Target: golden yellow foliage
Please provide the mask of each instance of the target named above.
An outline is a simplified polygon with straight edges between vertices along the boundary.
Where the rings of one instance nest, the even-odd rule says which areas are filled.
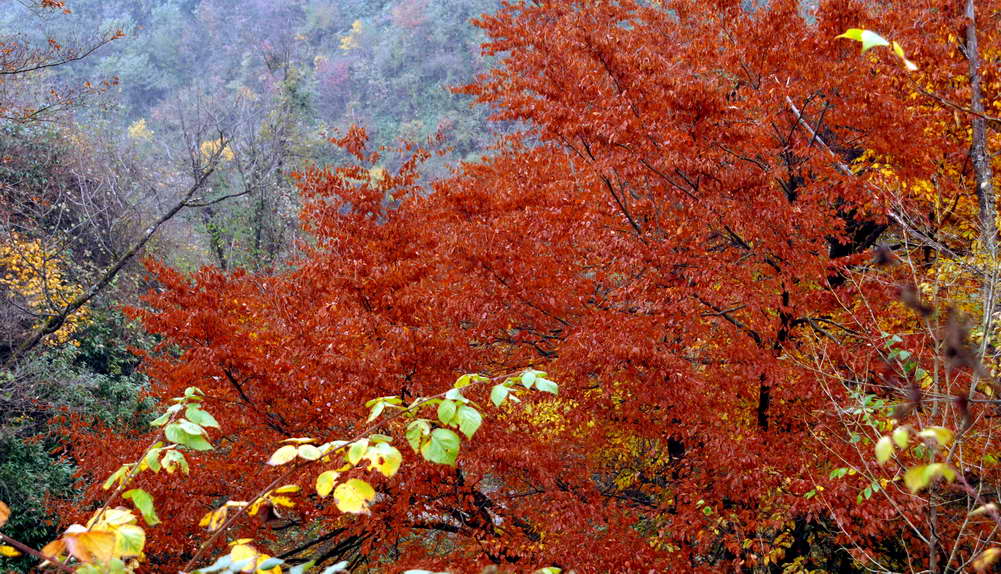
[[[223,161],[230,161],[234,159],[234,154],[230,147],[220,139],[216,140],[207,140],[200,145],[200,149],[203,159],[208,160],[214,157],[218,154],[219,158]]]
[[[145,118],[140,118],[130,125],[127,131],[129,138],[138,141],[150,141],[154,134],[148,127]]]
[[[361,20],[355,20],[352,25],[351,31],[346,35],[341,37],[340,42],[340,48],[344,51],[349,51],[358,47],[359,46],[358,37],[362,31],[362,24]]]
[[[14,241],[0,246],[0,285],[9,289],[22,296],[26,301],[31,310],[40,316],[39,325],[44,319],[40,317],[54,313],[82,293],[83,289],[66,278],[61,258],[54,252],[45,248],[39,241],[27,239],[14,235]],[[86,321],[87,315],[85,308],[67,318],[64,324],[47,342],[52,345],[66,343],[79,326]]]

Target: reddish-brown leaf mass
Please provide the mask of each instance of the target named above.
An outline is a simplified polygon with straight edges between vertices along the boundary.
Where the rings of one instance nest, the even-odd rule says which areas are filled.
[[[746,538],[790,522],[836,518],[863,545],[899,528],[899,513],[878,502],[856,506],[857,484],[828,480],[839,446],[820,441],[836,410],[811,371],[795,360],[803,338],[815,335],[810,319],[851,316],[858,287],[842,280],[847,270],[864,264],[886,222],[886,199],[842,168],[867,150],[892,158],[898,175],[925,174],[965,153],[962,138],[927,137],[950,112],[915,105],[905,74],[890,52],[859,55],[857,44],[833,39],[849,27],[875,28],[904,45],[931,85],[945,84],[966,65],[945,37],[959,26],[957,9],[940,2],[823,1],[807,14],[797,0],[773,0],[748,11],[737,1],[555,1],[514,3],[478,21],[491,38],[484,51],[499,57],[499,67],[463,91],[494,107],[498,120],[523,120],[529,131],[499,142],[494,153],[423,189],[417,182],[421,151],[394,174],[373,182],[367,170],[380,160],[366,151],[363,131],[353,131],[338,143],[356,155],[359,166],[302,173],[303,224],[315,239],[293,269],[267,276],[205,269],[188,277],[154,262],[149,266],[161,285],[137,314],[165,342],[146,362],[156,397],[171,397],[196,384],[223,427],[216,451],[194,457],[190,479],[145,482],[170,528],[152,529],[150,560],[176,566],[203,538],[196,521],[225,499],[245,500],[276,476],[264,463],[283,437],[347,438],[362,428],[368,398],[397,394],[407,399],[443,392],[463,372],[502,374],[532,365],[562,384],[559,399],[486,411],[484,427],[461,451],[457,469],[422,463],[407,450],[402,472],[391,480],[373,480],[380,497],[370,517],[345,517],[322,500],[303,496],[293,515],[306,526],[317,520],[376,559],[390,555],[396,566],[448,566],[458,571],[493,562],[527,569],[554,564],[580,572],[723,571],[747,563]],[[75,449],[90,473],[101,476],[135,453],[145,438],[104,437]],[[655,446],[632,454],[642,462],[638,487],[618,488],[612,452],[622,452],[624,438]],[[876,308],[894,295],[873,287],[867,295]],[[943,194],[965,194],[959,183],[944,183]],[[802,496],[817,485],[826,485],[825,497]],[[438,552],[425,535],[444,532]],[[402,447],[401,428],[386,428]],[[843,349],[846,363],[861,349]]]

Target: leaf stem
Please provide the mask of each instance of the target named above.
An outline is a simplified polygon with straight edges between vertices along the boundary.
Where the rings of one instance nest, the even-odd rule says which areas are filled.
[[[75,572],[72,568],[53,558],[46,556],[40,552],[20,542],[0,533],[0,540],[12,546],[21,552],[36,558],[44,562],[48,562],[60,570],[71,573]]]

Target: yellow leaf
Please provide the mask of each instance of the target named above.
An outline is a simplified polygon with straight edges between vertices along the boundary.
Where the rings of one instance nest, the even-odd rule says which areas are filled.
[[[47,544],[42,548],[41,553],[45,556],[51,559],[58,559],[66,552],[66,543],[61,539],[57,539]]]
[[[111,560],[114,556],[116,540],[114,533],[102,531],[88,531],[68,535],[64,536],[67,548],[72,555],[83,562],[106,562]]]
[[[128,128],[127,132],[130,138],[142,141],[149,141],[153,136],[153,132],[148,127],[144,118],[140,118],[131,124]]]
[[[904,476],[905,483],[912,492],[917,492],[927,487],[935,479],[942,477],[951,482],[956,479],[956,473],[951,467],[943,463],[932,463],[934,464],[916,466],[908,470]]]
[[[398,470],[402,462],[402,455],[399,450],[387,443],[380,442],[368,449],[364,458],[370,461],[370,467],[388,477],[392,477]]]
[[[246,544],[235,544],[230,551],[230,556],[233,566],[243,562],[249,562],[246,566],[239,571],[244,572],[251,572],[256,570],[257,560],[259,554],[253,547]]]
[[[226,520],[227,516],[228,508],[226,505],[216,510],[210,512],[203,516],[199,523],[199,526],[205,527],[210,531],[214,531],[221,527]]]
[[[292,493],[296,493],[300,491],[301,487],[297,485],[285,485],[274,490],[275,493],[281,494]]]
[[[318,495],[324,498],[330,494],[339,475],[339,473],[331,470],[328,470],[318,476],[316,482],[316,490]]]
[[[267,502],[267,497],[261,497],[251,504],[248,510],[248,514],[255,517],[260,510]]]
[[[334,491],[334,497],[337,508],[343,512],[358,514],[369,512],[369,503],[375,499],[375,492],[372,486],[363,480],[357,479],[352,479],[343,484],[338,485]]]
[[[295,502],[287,497],[283,496],[272,496],[267,499],[275,506],[290,507],[295,507]]]
[[[116,557],[123,558],[140,556],[144,548],[146,538],[144,530],[140,527],[136,525],[127,524],[122,525],[115,529],[114,533],[116,538],[115,547],[115,551]]]
[[[938,446],[946,447],[951,443],[954,438],[954,434],[952,430],[941,426],[930,426],[932,427],[927,427],[917,434],[919,437],[927,439],[934,439]]]
[[[124,507],[117,507],[108,509],[101,515],[99,523],[100,525],[113,527],[123,525],[136,523],[136,518],[132,511]]]
[[[890,436],[882,436],[876,444],[875,449],[877,460],[879,464],[883,464],[889,460],[893,452],[893,443]]]
[[[317,439],[310,437],[299,437],[295,438],[290,438],[282,440],[281,443],[306,444],[316,442]]]
[[[923,489],[928,485],[929,479],[926,475],[924,466],[917,466],[907,470],[904,476],[904,480],[906,485],[913,493]]]
[[[285,464],[296,458],[298,452],[296,447],[292,445],[286,445],[275,451],[267,463],[268,465],[277,466]]]
[[[968,514],[971,516],[976,516],[987,513],[997,512],[998,508],[997,504],[991,503],[987,504],[979,507],[973,511]]]
[[[1001,548],[994,547],[986,550],[974,561],[973,566],[977,572],[984,572],[991,568],[1001,557]]]
[[[8,521],[11,511],[7,504],[0,500],[0,528]]]
[[[11,557],[15,557],[20,556],[20,552],[18,551],[12,546],[0,545],[0,556]]]
[[[909,430],[906,426],[902,426],[895,429],[892,434],[892,438],[897,447],[901,449],[906,449],[908,444],[909,436]]]
[[[267,561],[271,556],[264,554],[259,554],[257,558],[256,565],[258,567],[256,571],[257,573],[270,574],[282,574],[281,567],[277,566],[267,570],[260,568],[260,565]]]

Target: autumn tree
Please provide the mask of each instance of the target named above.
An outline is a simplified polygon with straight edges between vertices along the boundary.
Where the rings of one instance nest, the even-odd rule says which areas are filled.
[[[85,82],[80,85],[54,85],[50,82],[39,82],[38,79],[53,69],[83,60],[109,43],[123,36],[119,30],[107,34],[90,37],[81,37],[69,40],[55,37],[33,38],[27,33],[0,38],[0,116],[4,121],[27,122],[43,119],[77,105],[82,97],[108,87],[114,82],[113,77],[97,82]],[[71,14],[71,9],[61,0],[26,0],[19,3],[23,9],[23,16],[40,24],[57,14]]]
[[[868,267],[876,243],[940,220],[921,215],[927,206],[970,201],[969,139],[964,126],[985,114],[962,103],[974,77],[953,32],[967,27],[961,10],[949,3],[824,1],[806,11],[798,1],[562,1],[510,4],[477,22],[492,38],[483,48],[501,64],[463,91],[492,107],[496,120],[525,122],[529,131],[499,140],[493,153],[424,188],[416,170],[428,152],[410,149],[401,168],[373,177],[385,154],[367,149],[365,132],[354,129],[335,142],[355,155],[356,165],[300,173],[304,229],[311,237],[294,269],[273,276],[208,268],[187,276],[154,262],[149,265],[161,285],[135,313],[164,344],[145,358],[159,397],[174,396],[196,383],[227,433],[228,448],[195,458],[212,471],[187,484],[145,484],[175,524],[147,554],[165,569],[190,554],[199,521],[224,496],[250,496],[275,478],[260,464],[283,438],[349,434],[362,428],[366,413],[357,405],[376,396],[418,397],[442,392],[461,373],[499,374],[528,367],[546,370],[562,383],[560,398],[529,398],[527,408],[484,423],[484,438],[462,452],[456,467],[418,464],[377,487],[382,496],[365,519],[346,518],[323,500],[301,497],[293,509],[276,508],[263,523],[241,523],[228,534],[283,533],[272,555],[379,563],[460,569],[492,563],[526,568],[553,564],[583,572],[669,570],[688,572],[777,568],[850,570],[866,563],[862,554],[835,552],[840,545],[892,554],[903,522],[927,510],[920,498],[858,504],[859,487],[839,472],[873,453],[832,437],[845,431],[840,407],[870,382],[826,386],[809,361],[824,338],[842,342],[822,367],[840,372],[884,358],[871,344],[881,328],[902,320],[895,278],[873,280]],[[109,452],[134,454],[143,441],[77,429],[74,453],[96,476],[114,470]],[[921,66],[915,74],[890,50],[859,53],[857,43],[835,39],[847,30],[878,27]],[[405,427],[389,423],[381,430],[403,444]],[[982,54],[996,50],[996,36],[979,37]],[[980,14],[998,10],[993,2],[982,2]]]

